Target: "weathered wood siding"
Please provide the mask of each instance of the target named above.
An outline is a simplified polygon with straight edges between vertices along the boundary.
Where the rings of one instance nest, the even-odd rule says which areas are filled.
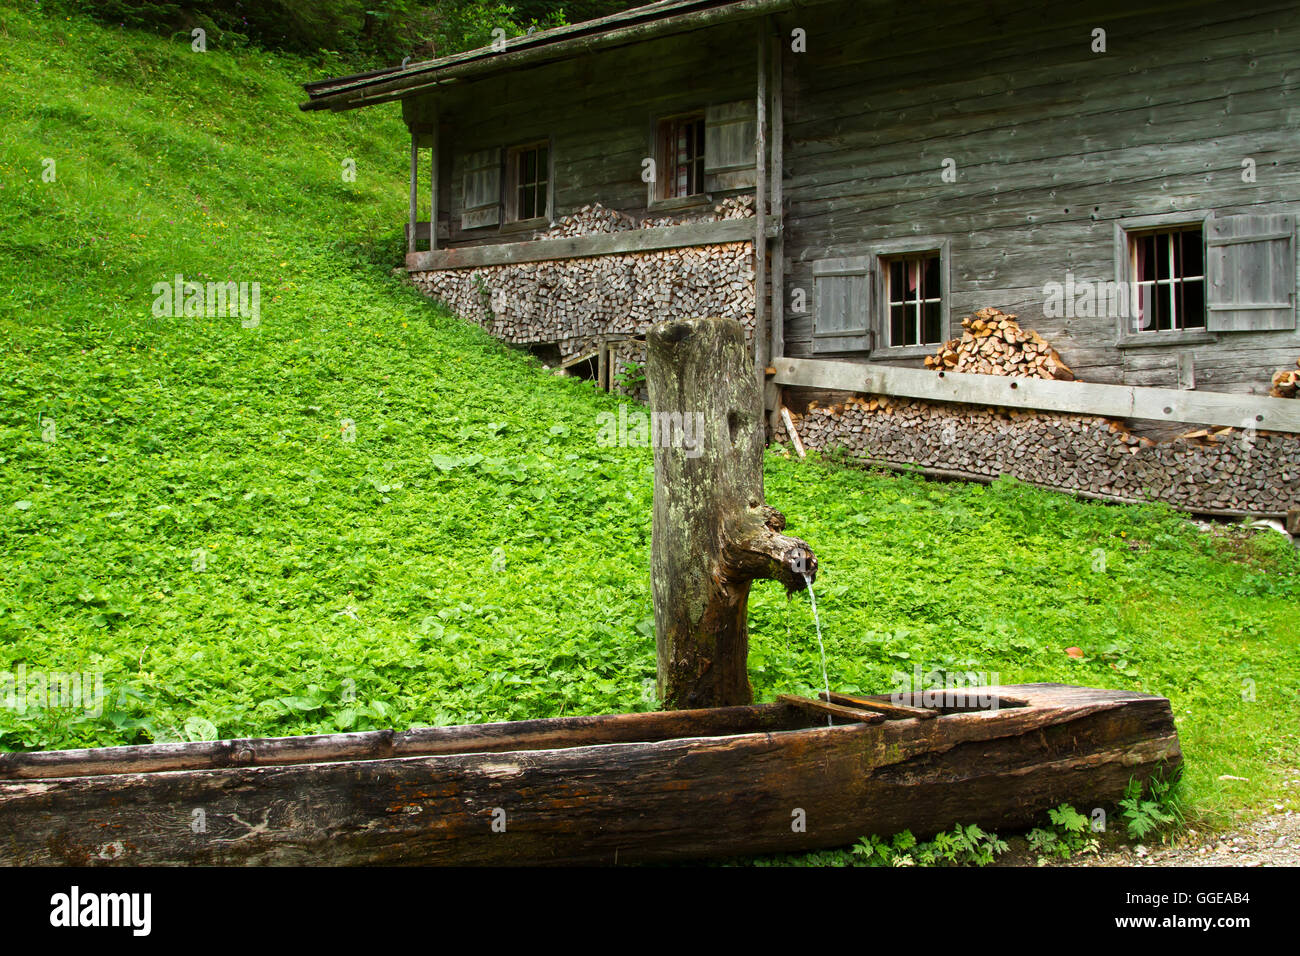
[[[1084,380],[1177,388],[1179,352],[1193,354],[1196,388],[1264,394],[1272,370],[1293,366],[1300,351],[1300,331],[1218,333],[1195,344],[1119,348],[1117,318],[1045,318],[1043,284],[1067,279],[1115,280],[1115,220],[1178,211],[1194,221],[1208,214],[1300,212],[1300,157],[1296,151],[1300,109],[1300,22],[1293,5],[1216,3],[1046,5],[1022,2],[957,5],[935,0],[898,6],[838,5],[784,16],[782,30],[807,29],[808,52],[786,54],[786,354],[811,358],[811,315],[790,312],[792,290],[806,289],[811,309],[814,263],[821,259],[872,255],[877,244],[916,235],[951,239],[950,335],[957,335],[959,318],[983,306],[1001,307],[1046,336]],[[919,359],[876,351],[869,360],[919,365]],[[1106,29],[1107,53],[1091,52],[1092,29]],[[1257,182],[1242,182],[1242,159],[1255,159]],[[940,180],[945,157],[956,161],[956,182]]]
[[[633,216],[688,215],[691,210],[647,210],[647,185],[642,179],[642,160],[653,156],[652,135],[657,118],[755,98],[756,33],[753,24],[742,23],[654,41],[454,86],[436,94],[441,115],[440,218],[447,231],[446,247],[520,241],[530,236],[497,227],[461,230],[463,169],[466,159],[477,151],[549,138],[554,155],[554,214],[559,218],[595,201]],[[404,100],[404,114],[409,125],[427,123],[435,113],[429,96]],[[713,191],[714,201],[743,190]]]

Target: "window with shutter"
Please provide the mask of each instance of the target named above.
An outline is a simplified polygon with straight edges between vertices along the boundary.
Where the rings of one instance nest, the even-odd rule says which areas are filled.
[[[462,230],[498,225],[500,221],[501,179],[501,148],[493,148],[473,153],[466,157],[464,170],[461,223]]]
[[[882,257],[880,263],[884,287],[883,304],[889,313],[881,318],[885,342],[889,348],[938,344],[944,340],[942,271],[940,251]]]
[[[1296,259],[1294,217],[1290,215],[1252,215],[1212,218],[1206,221],[1207,325],[1210,331],[1285,330],[1295,328]]]
[[[705,114],[705,147],[704,166],[707,188],[712,191],[752,187],[755,183],[757,162],[756,147],[757,127],[756,104],[753,99],[708,107]]]
[[[1206,325],[1205,294],[1204,241],[1202,229],[1197,225],[1175,225],[1168,228],[1128,232],[1129,253],[1128,276],[1132,287],[1129,296],[1133,335],[1144,335],[1204,329]],[[1123,307],[1123,303],[1116,299],[1116,305]]]
[[[820,263],[814,269],[813,353],[868,351],[871,347],[871,328],[872,276],[866,260],[855,266],[850,263]]]

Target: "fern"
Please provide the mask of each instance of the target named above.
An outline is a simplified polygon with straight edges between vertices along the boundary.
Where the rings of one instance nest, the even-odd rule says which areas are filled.
[[[1152,832],[1185,826],[1183,804],[1184,796],[1181,784],[1181,767],[1174,773],[1167,777],[1161,772],[1149,779],[1145,788],[1140,780],[1131,779],[1119,804],[1127,831],[1132,838],[1141,839]]]

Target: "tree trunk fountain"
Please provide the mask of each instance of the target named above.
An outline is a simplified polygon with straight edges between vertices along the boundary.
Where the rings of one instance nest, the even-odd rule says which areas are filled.
[[[741,325],[735,321],[703,318],[660,323],[649,332],[647,373],[654,439],[654,508],[651,570],[658,660],[658,695],[666,709],[697,708],[749,704],[753,697],[747,673],[747,601],[752,581],[765,578],[780,581],[790,593],[804,588],[816,577],[816,559],[806,542],[784,534],[785,516],[765,503],[763,487],[763,409]]]

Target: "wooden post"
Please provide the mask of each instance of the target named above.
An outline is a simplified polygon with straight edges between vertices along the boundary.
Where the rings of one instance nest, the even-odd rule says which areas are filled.
[[[412,126],[411,131],[410,165],[410,186],[408,232],[408,253],[416,251],[416,236],[418,193],[418,161],[419,135],[416,129]]]
[[[784,356],[785,295],[784,290],[785,265],[784,246],[783,153],[784,135],[783,84],[783,59],[784,41],[777,24],[773,23],[770,60],[771,134],[770,202],[774,233],[770,246],[770,272],[771,302],[768,315],[770,349],[769,362]],[[782,427],[778,417],[785,400],[782,387],[769,380],[764,393],[765,406],[770,415],[769,424],[773,435]]]
[[[805,541],[784,535],[785,516],[765,503],[763,488],[763,406],[750,366],[743,329],[736,320],[703,318],[662,322],[649,331],[647,375],[653,427],[655,480],[651,574],[657,639],[659,697],[665,710],[747,704],[753,699],[747,675],[747,599],[753,579],[778,579],[791,593],[807,586],[803,574],[815,579],[817,560]]]
[[[430,232],[429,251],[436,251],[438,247],[437,225],[439,212],[439,200],[440,122],[439,114],[435,110],[431,131],[431,179]]]
[[[770,359],[784,357],[784,247],[783,152],[784,130],[783,91],[783,38],[774,35],[771,39],[771,182],[771,217],[775,226],[775,232],[771,246],[771,308],[769,313],[771,350]]]
[[[755,299],[754,358],[755,374],[761,396],[765,383],[765,372],[768,362],[767,286],[767,102],[768,42],[766,21],[760,20],[758,24],[757,45],[756,133],[755,238],[754,245],[755,267]]]

